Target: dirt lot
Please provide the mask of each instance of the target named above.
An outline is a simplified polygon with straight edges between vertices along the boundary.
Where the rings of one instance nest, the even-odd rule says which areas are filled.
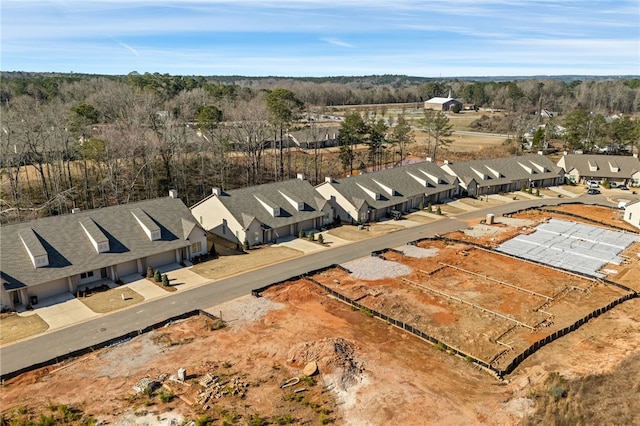
[[[92,419],[115,425],[144,424],[182,424],[191,418],[201,424],[445,424],[639,424],[640,416],[640,298],[629,300],[537,351],[502,381],[457,357],[332,298],[307,279],[272,287],[259,298],[248,296],[209,310],[226,320],[226,327],[218,330],[214,321],[201,316],[181,321],[126,342],[62,364],[27,373],[3,383],[0,399],[3,420],[20,424],[50,420],[49,424],[91,424]],[[394,278],[363,279],[332,269],[314,277],[378,310],[387,309],[407,322],[417,323],[484,358],[491,358],[501,351],[498,339],[515,349],[494,362],[500,365],[526,344],[622,294],[619,288],[590,281],[458,243],[428,242],[400,253],[388,252],[378,261],[410,268],[410,272]],[[608,278],[621,283],[640,274],[640,265],[635,260],[621,266]],[[529,227],[539,218],[532,213],[526,223],[503,221],[499,238]],[[167,385],[146,394],[134,392],[133,387],[144,376]],[[474,303],[504,316],[493,315],[438,295],[434,290]],[[530,327],[543,320],[547,325],[532,331],[521,324],[504,337],[498,335],[512,327],[515,319]],[[497,235],[470,232],[461,236],[487,243]],[[317,362],[318,374],[305,379],[303,369],[311,361]],[[185,385],[171,379],[182,366],[188,376]],[[373,274],[391,270],[364,267],[358,273]],[[640,253],[640,244],[624,252],[630,258]],[[201,383],[208,373],[215,383],[206,389]],[[295,376],[301,380],[291,387],[279,387]],[[533,311],[555,295],[555,301],[541,311]],[[197,401],[208,388],[212,394],[204,404]],[[588,209],[585,213],[597,218],[602,212]]]
[[[412,272],[395,278],[385,277],[364,281],[340,269],[333,269],[312,277],[319,282],[371,309],[412,326],[456,349],[503,370],[516,357],[535,342],[573,323],[598,308],[626,294],[623,290],[566,274],[555,270],[462,244],[446,244],[442,242],[424,242],[417,246],[433,254],[428,257],[418,258],[389,251],[380,256],[386,261],[408,266]]]
[[[71,410],[77,420],[66,424],[81,424],[90,417],[113,425],[140,424],[181,424],[188,419],[210,420],[215,424],[284,424],[327,424],[515,424],[534,416],[536,396],[545,396],[549,391],[547,381],[552,372],[573,381],[613,372],[625,361],[633,360],[630,378],[640,374],[640,305],[637,299],[624,304],[536,353],[506,381],[501,382],[463,361],[420,340],[331,298],[305,280],[270,289],[262,299],[247,298],[234,302],[236,307],[222,306],[223,316],[229,320],[227,328],[212,331],[210,319],[195,317],[65,364],[25,374],[4,383],[0,400],[4,418],[22,421],[50,416],[62,423],[63,413]],[[213,398],[205,409],[194,400],[205,388],[197,383],[208,373],[219,379],[229,391],[240,388],[241,393]],[[319,374],[290,388],[280,389],[288,378],[302,376],[302,368],[308,360],[317,360]],[[170,389],[158,389],[149,395],[136,393],[132,388],[143,377],[163,379]],[[632,421],[638,421],[637,401],[632,392],[613,393]],[[186,369],[188,386],[166,378],[181,367]],[[166,404],[160,400],[160,393],[165,397],[173,392],[174,396]],[[600,410],[594,421],[607,414]],[[580,362],[575,362],[575,352],[580,352]],[[306,392],[294,393],[300,387],[307,388]],[[598,392],[595,384],[589,392]]]

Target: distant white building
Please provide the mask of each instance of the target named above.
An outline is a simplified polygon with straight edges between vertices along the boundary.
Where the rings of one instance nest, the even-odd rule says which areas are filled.
[[[460,111],[463,106],[462,102],[450,97],[435,97],[425,101],[424,108],[429,109],[443,111],[447,111],[458,108]]]
[[[625,205],[624,220],[628,223],[640,229],[640,200],[636,200]]]

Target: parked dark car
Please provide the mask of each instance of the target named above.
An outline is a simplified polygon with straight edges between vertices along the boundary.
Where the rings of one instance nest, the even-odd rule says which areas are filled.
[[[625,185],[620,185],[616,187],[618,188],[616,189],[624,190],[628,190],[628,187]]]
[[[587,191],[587,194],[592,195],[596,195],[601,193],[601,191],[597,189],[592,188]]]

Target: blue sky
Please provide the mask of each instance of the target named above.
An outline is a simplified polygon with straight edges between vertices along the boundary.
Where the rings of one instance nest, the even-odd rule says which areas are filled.
[[[600,1],[578,0],[384,0],[278,0],[195,0],[189,1],[147,0],[1,0],[1,71],[46,71],[112,74],[155,72],[179,75],[316,76],[399,74],[428,77],[562,75],[640,75],[640,0]]]

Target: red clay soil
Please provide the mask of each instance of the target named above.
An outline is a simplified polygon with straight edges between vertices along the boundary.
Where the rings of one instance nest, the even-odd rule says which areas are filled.
[[[594,225],[594,221],[605,226],[609,225],[628,230],[632,232],[638,233],[638,229],[623,220],[623,216],[624,210],[610,207],[595,206],[580,204],[563,204],[558,206],[548,207],[550,209],[570,214],[575,216],[552,212],[535,210],[530,210],[516,214],[512,217],[531,219],[535,219],[547,217],[551,217]]]
[[[501,382],[456,357],[451,356],[412,336],[336,301],[304,280],[270,289],[261,300],[282,302],[282,308],[272,310],[260,320],[222,329],[210,332],[208,319],[197,317],[164,328],[115,347],[102,350],[64,365],[31,372],[8,381],[3,386],[0,401],[4,419],[37,419],[40,413],[49,414],[48,405],[67,404],[110,424],[132,424],[146,414],[150,425],[171,414],[182,420],[200,418],[207,413],[216,425],[235,412],[237,424],[246,424],[248,419],[257,414],[273,422],[290,416],[303,424],[321,424],[321,418],[336,424],[449,424],[516,424],[534,408],[527,396],[531,388],[541,383],[551,371],[573,378],[615,370],[622,361],[640,353],[640,299],[629,301],[540,350],[524,362],[508,380]],[[189,387],[166,381],[176,394],[192,402],[200,387],[197,382],[205,372],[249,384],[244,398],[228,396],[215,400],[207,410],[177,398],[168,403],[133,392],[132,386],[143,376],[156,377],[174,373],[179,366],[187,369]],[[301,359],[315,353],[320,356],[320,374],[301,400],[292,399],[293,393],[278,387],[288,378],[300,375]],[[631,393],[621,392],[620,397],[636,397]],[[354,367],[345,375],[345,366]],[[335,351],[336,346],[347,354]]]
[[[273,422],[288,416],[303,424],[319,424],[324,421],[342,424],[420,424],[424,422],[446,424],[467,424],[494,416],[502,425],[514,422],[514,414],[506,411],[496,416],[496,411],[508,395],[496,379],[412,336],[336,301],[308,282],[300,281],[268,290],[263,299],[283,303],[283,308],[271,310],[261,320],[211,332],[208,319],[196,317],[141,336],[131,341],[78,359],[63,366],[50,367],[25,374],[4,383],[0,401],[5,419],[38,419],[39,414],[49,414],[48,406],[66,404],[100,420],[112,424],[148,415],[152,420],[180,414],[183,420],[199,418],[206,414],[218,422],[234,414],[239,425],[256,415]],[[248,384],[243,397],[227,395],[210,403],[208,410],[193,402],[202,388],[197,382],[207,373],[220,377],[230,385],[238,381]],[[155,396],[136,394],[132,387],[142,376],[157,379],[173,374],[181,367],[187,370],[189,386],[164,380],[177,396],[170,403],[163,403]],[[288,378],[300,376],[305,358],[319,354],[320,373],[314,386],[304,385],[299,399],[289,390],[279,388]]]
[[[383,259],[412,267],[413,273],[401,277],[369,281],[359,280],[340,269],[326,271],[313,277],[317,281],[371,309],[408,324],[460,351],[502,369],[533,343],[579,320],[599,308],[628,293],[614,286],[606,285],[548,268],[463,244],[446,244],[440,241],[424,241],[418,247],[438,250],[437,256],[416,258],[391,251],[382,254]]]

